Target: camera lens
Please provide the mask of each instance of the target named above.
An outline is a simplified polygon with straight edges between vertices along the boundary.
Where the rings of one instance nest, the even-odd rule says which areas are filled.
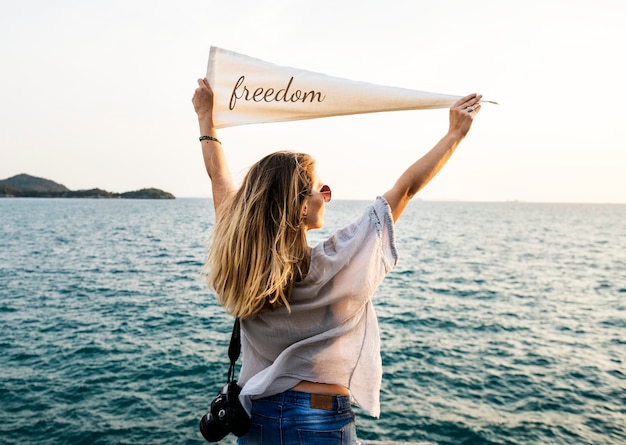
[[[208,442],[216,442],[222,439],[230,432],[239,437],[245,434],[249,430],[250,424],[250,418],[240,403],[238,398],[241,388],[234,382],[230,382],[224,386],[216,398],[212,401],[209,413],[203,416],[200,422],[200,429],[203,436]]]
[[[229,432],[227,428],[224,426],[220,420],[214,418],[210,412],[201,418],[199,425],[201,433],[205,439],[210,442],[217,442],[224,438]]]

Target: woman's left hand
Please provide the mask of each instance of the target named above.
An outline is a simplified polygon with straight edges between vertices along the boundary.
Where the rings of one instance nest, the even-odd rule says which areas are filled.
[[[458,100],[450,109],[450,118],[449,133],[461,139],[463,139],[469,131],[473,122],[473,118],[477,115],[481,108],[480,100],[482,96],[475,93],[466,96]]]

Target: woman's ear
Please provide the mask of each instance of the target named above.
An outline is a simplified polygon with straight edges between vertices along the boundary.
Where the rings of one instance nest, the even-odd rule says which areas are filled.
[[[302,214],[304,218],[306,218],[308,210],[307,207],[307,206],[306,204],[303,208],[303,212]]]

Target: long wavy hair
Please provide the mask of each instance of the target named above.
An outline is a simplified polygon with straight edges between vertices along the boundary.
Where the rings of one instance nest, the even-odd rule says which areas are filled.
[[[289,297],[294,284],[306,275],[309,260],[305,225],[303,221],[303,211],[306,200],[312,192],[314,164],[313,158],[305,154],[282,151],[266,156],[251,167],[244,179],[241,188],[224,202],[215,225],[206,265],[207,283],[216,293],[218,301],[235,317],[244,318],[254,317],[263,310],[284,305],[289,309]]]

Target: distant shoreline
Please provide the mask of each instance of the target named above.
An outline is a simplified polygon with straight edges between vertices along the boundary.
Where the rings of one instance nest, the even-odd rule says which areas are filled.
[[[4,186],[0,186],[0,198],[39,198],[70,199],[177,199],[171,194],[158,189],[149,188],[130,192],[118,193],[114,193],[99,189],[71,191],[64,192],[36,191],[8,189]]]
[[[114,193],[98,188],[83,190],[71,190],[63,185],[47,179],[35,177],[27,174],[20,174],[4,180],[0,180],[0,198],[69,198],[73,199],[80,198],[105,199],[175,199],[174,195],[168,192],[155,188],[146,188],[134,191],[119,193]]]

